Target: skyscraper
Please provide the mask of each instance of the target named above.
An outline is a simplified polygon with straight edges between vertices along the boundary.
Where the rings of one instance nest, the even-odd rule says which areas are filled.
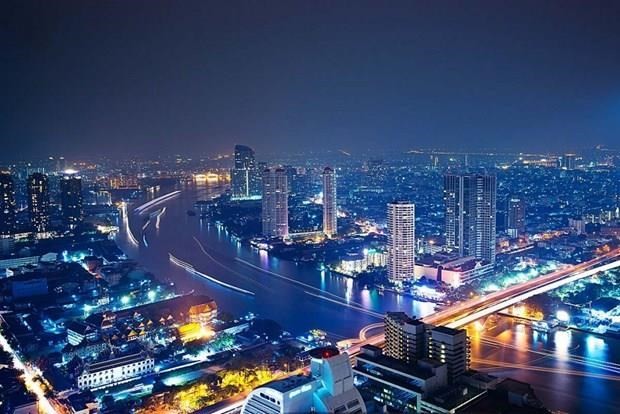
[[[8,170],[0,170],[0,236],[7,236],[13,234],[16,229],[16,211],[15,190],[13,178]]]
[[[323,232],[326,236],[331,237],[337,234],[337,205],[336,182],[336,175],[334,170],[329,167],[325,167],[323,174]]]
[[[425,324],[419,320],[411,318],[405,312],[388,312],[384,319],[385,341],[385,346],[383,350],[383,354],[396,359],[410,363],[412,363],[424,357],[426,348],[425,328]]]
[[[387,222],[388,232],[388,277],[391,282],[402,282],[414,278],[415,252],[415,205],[406,201],[395,201],[388,204]]]
[[[49,211],[50,201],[48,179],[47,175],[40,173],[33,173],[28,178],[28,202],[31,226],[39,233],[47,231],[49,226],[50,218]]]
[[[66,225],[70,228],[74,228],[83,220],[82,199],[82,178],[74,174],[67,174],[60,180],[60,192],[62,216]]]
[[[254,151],[250,147],[243,145],[236,145],[234,149],[234,167],[231,174],[231,180],[232,198],[238,200],[260,199],[261,194],[260,173],[256,163]]]
[[[525,232],[525,204],[523,199],[519,197],[511,197],[508,199],[507,212],[507,232],[513,237],[517,237]]]
[[[449,174],[444,177],[444,190],[446,243],[449,248],[458,249],[460,256],[473,256],[478,259],[482,259],[495,263],[496,227],[496,176],[476,174],[458,175]]]
[[[288,237],[288,188],[286,171],[282,168],[267,168],[263,171],[262,178],[262,232],[265,237]]]

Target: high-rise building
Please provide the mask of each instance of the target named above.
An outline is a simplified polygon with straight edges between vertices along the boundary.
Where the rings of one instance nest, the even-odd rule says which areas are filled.
[[[62,216],[66,225],[70,228],[74,228],[83,220],[82,193],[82,181],[80,177],[73,173],[64,175],[60,182],[60,192]]]
[[[16,229],[16,212],[15,189],[13,178],[8,170],[0,170],[0,236],[7,236],[13,234]]]
[[[411,363],[425,356],[426,344],[426,333],[425,324],[419,320],[409,317],[405,312],[388,312],[384,319],[385,345],[383,352],[385,355],[405,362]]]
[[[259,199],[261,195],[261,181],[260,172],[257,166],[253,149],[244,145],[236,145],[234,149],[234,167],[231,173],[231,180],[232,198],[236,200],[244,200]]]
[[[50,199],[48,179],[47,175],[38,172],[31,174],[28,178],[28,202],[31,226],[38,233],[46,232],[48,229],[50,221],[50,214],[49,210],[50,206]]]
[[[448,377],[451,382],[469,370],[470,364],[470,344],[467,332],[463,329],[455,329],[439,326],[430,330],[428,334],[428,358],[448,365]]]
[[[329,167],[325,167],[323,174],[323,232],[326,236],[331,237],[337,234],[337,204],[336,181],[336,175],[334,170]]]
[[[262,180],[262,232],[265,237],[287,237],[289,232],[288,225],[288,188],[286,171],[282,168],[267,168],[263,171]]]
[[[449,248],[458,249],[460,256],[472,256],[478,259],[482,259],[495,263],[496,237],[496,176],[478,174],[456,175],[449,174],[444,177],[445,224],[446,236],[446,243]]]
[[[574,170],[576,167],[576,158],[577,158],[576,154],[568,153],[563,155],[560,160],[560,165],[563,169],[570,170]]]
[[[507,212],[507,232],[513,237],[517,237],[525,232],[525,203],[523,199],[519,197],[511,197],[508,199]]]
[[[390,281],[400,283],[414,278],[415,260],[415,208],[414,204],[406,201],[395,201],[388,204],[387,220],[388,240],[387,246],[388,250],[388,277]]]

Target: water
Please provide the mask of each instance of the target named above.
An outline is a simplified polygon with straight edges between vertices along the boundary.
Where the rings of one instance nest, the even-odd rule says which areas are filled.
[[[240,244],[223,229],[187,214],[197,199],[204,199],[217,193],[218,189],[192,185],[185,188],[179,197],[165,202],[166,211],[157,230],[154,219],[144,233],[148,246],[132,244],[123,225],[117,241],[127,254],[156,274],[173,280],[183,291],[193,290],[213,297],[221,310],[237,315],[252,312],[277,321],[287,331],[297,335],[315,327],[321,329],[338,338],[356,338],[360,329],[369,324],[379,322],[383,313],[398,310],[422,317],[433,312],[434,305],[386,292],[381,295],[377,290],[364,290],[350,279],[319,270],[314,265],[293,263],[270,257],[265,253]],[[505,376],[532,384],[537,394],[549,408],[574,413],[597,410],[598,414],[620,412],[620,366],[617,373],[601,368],[620,361],[620,341],[575,332],[537,333],[524,326],[510,322],[503,323],[483,334],[472,333],[472,353],[474,358],[511,365],[502,367],[492,367],[475,363],[474,366],[496,375]],[[194,266],[197,270],[230,284],[254,292],[254,296],[239,293],[192,275],[169,261],[169,253]],[[129,207],[129,224],[137,240],[141,241],[144,216],[139,216]],[[568,371],[586,372],[595,375],[616,375],[616,380],[568,374]],[[239,259],[259,268],[248,266]],[[275,276],[259,269],[281,275]]]

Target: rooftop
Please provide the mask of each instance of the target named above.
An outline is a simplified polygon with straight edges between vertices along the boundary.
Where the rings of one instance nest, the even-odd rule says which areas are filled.
[[[269,382],[260,387],[263,388],[269,388],[275,390],[284,394],[292,390],[315,381],[315,379],[310,376],[302,375],[295,376]]]

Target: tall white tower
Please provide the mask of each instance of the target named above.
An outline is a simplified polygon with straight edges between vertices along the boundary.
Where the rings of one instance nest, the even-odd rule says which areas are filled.
[[[336,183],[336,178],[335,171],[329,167],[325,167],[323,174],[323,233],[330,238],[337,234],[337,206]]]
[[[402,282],[414,278],[415,254],[415,208],[414,204],[406,201],[395,201],[388,204],[388,277],[391,282]]]
[[[289,232],[288,225],[288,188],[286,171],[282,168],[268,169],[263,170],[262,183],[262,225],[263,235],[267,237],[287,237]]]

